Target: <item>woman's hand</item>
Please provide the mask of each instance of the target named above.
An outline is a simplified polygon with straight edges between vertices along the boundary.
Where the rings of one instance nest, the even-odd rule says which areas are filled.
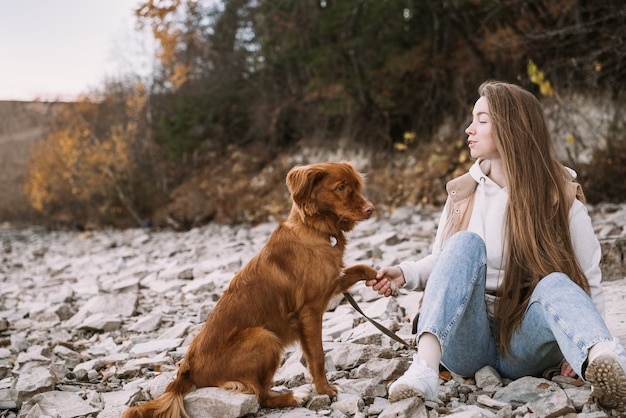
[[[577,379],[576,380],[576,382],[572,382],[576,385],[581,385],[584,383],[581,377],[576,374],[578,373],[576,373],[568,362],[564,360],[561,364],[561,375],[573,378]]]
[[[406,283],[402,270],[396,266],[382,267],[378,272],[375,279],[370,279],[365,282],[366,286],[370,286],[381,295],[388,297],[392,295],[396,296],[398,289]]]
[[[561,368],[560,375],[573,378],[577,378],[578,376],[571,366],[568,362],[564,360],[561,364]]]

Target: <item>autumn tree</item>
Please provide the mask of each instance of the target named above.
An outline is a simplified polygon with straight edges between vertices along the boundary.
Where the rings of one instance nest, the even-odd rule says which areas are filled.
[[[468,162],[463,153],[463,130],[479,84],[488,78],[516,82],[548,100],[555,100],[567,120],[564,137],[580,149],[586,144],[570,126],[574,109],[558,97],[593,91],[620,103],[611,119],[612,139],[623,137],[623,93],[626,80],[626,5],[611,0],[514,0],[510,1],[438,0],[219,0],[145,0],[135,10],[139,25],[150,28],[158,44],[155,69],[148,84],[109,83],[99,99],[80,102],[60,118],[50,137],[35,150],[28,188],[34,207],[49,215],[67,206],[76,219],[123,217],[137,222],[150,215],[168,193],[205,164],[238,154],[266,153],[254,163],[261,166],[273,155],[298,142],[330,147],[341,137],[361,147],[377,151],[374,155],[386,160],[391,152],[428,149],[429,177],[448,177]],[[538,74],[550,83],[550,89],[536,78]],[[622,155],[621,148],[611,147],[614,156]],[[440,192],[439,183],[425,185]]]
[[[128,226],[130,218],[139,225],[146,208],[140,204],[142,189],[151,188],[145,181],[145,167],[151,164],[146,160],[149,146],[141,142],[142,134],[140,123],[144,119],[141,113],[145,107],[146,89],[140,84],[135,86],[133,94],[124,96],[124,104],[110,90],[109,97],[96,103],[86,98],[68,107],[57,115],[48,137],[33,149],[26,182],[26,190],[33,208],[44,215],[58,219],[65,223],[84,225],[90,222],[97,224],[103,222]],[[144,179],[143,185],[139,177]]]

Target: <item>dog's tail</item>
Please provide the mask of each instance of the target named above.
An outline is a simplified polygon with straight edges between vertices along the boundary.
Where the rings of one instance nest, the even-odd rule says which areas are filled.
[[[176,378],[168,385],[163,394],[155,399],[138,406],[129,408],[122,416],[122,418],[190,418],[184,408],[184,396],[195,389],[196,387],[187,377],[188,371],[184,370],[185,365],[181,365],[181,368],[178,373]]]

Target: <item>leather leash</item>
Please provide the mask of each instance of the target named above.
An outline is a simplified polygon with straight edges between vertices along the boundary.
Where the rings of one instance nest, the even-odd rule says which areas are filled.
[[[389,337],[405,346],[410,349],[415,349],[415,346],[408,343],[401,338],[390,330],[381,324],[367,316],[361,309],[357,303],[354,299],[349,293],[345,292],[343,295],[357,312],[358,312],[377,328],[382,332]]]

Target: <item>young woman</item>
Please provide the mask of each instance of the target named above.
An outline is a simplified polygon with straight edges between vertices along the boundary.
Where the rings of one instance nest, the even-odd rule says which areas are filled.
[[[410,261],[380,269],[376,279],[365,282],[382,295],[389,296],[395,286],[424,291],[418,324],[418,349],[410,368],[389,387],[389,400],[394,401],[413,396],[436,400],[438,393],[438,373],[440,361],[450,371],[469,377],[486,365],[493,366],[503,377],[514,379],[529,375],[536,376],[560,363],[562,375],[580,376],[592,384],[595,395],[605,407],[623,404],[626,394],[626,353],[617,339],[612,337],[605,323],[600,266],[601,250],[586,209],[580,185],[574,181],[576,173],[557,162],[541,105],[531,93],[515,85],[501,82],[486,82],[480,86],[471,124],[466,129],[471,156],[477,160],[468,173],[447,183],[448,196],[437,231],[432,254],[418,261]]]

